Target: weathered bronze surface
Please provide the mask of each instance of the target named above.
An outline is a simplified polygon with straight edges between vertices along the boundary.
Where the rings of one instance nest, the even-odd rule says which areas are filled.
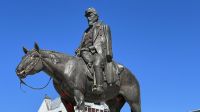
[[[53,83],[55,88],[60,95],[63,102],[68,112],[74,112],[74,106],[76,105],[79,111],[84,112],[84,101],[93,102],[98,102],[105,101],[109,108],[111,112],[119,112],[126,101],[130,104],[131,112],[141,112],[140,101],[140,95],[139,84],[137,80],[131,72],[125,67],[117,63],[112,60],[111,33],[108,25],[107,25],[102,22],[98,21],[98,16],[96,11],[94,8],[90,8],[86,11],[85,16],[87,17],[89,26],[84,33],[82,41],[80,45],[76,51],[77,56],[71,56],[61,53],[53,51],[45,50],[40,49],[36,42],[33,50],[27,50],[26,48],[22,48],[25,54],[16,69],[16,73],[19,78],[22,79],[28,75],[32,75],[37,73],[43,71],[53,78]],[[91,71],[94,70],[94,72]]]

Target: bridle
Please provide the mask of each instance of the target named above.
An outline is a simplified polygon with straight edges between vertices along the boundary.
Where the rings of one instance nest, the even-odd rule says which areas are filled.
[[[53,77],[50,77],[47,83],[47,84],[42,87],[33,87],[29,85],[26,83],[24,83],[26,82],[22,80],[24,79],[19,78],[20,82],[20,89],[22,84],[23,84],[28,87],[35,90],[40,90],[46,88],[49,84],[52,78]],[[43,65],[45,62],[44,62],[42,57],[40,53],[36,50],[35,51],[39,54],[39,58],[36,63],[34,63],[33,67],[28,71],[32,71],[37,64],[38,64],[41,60]]]

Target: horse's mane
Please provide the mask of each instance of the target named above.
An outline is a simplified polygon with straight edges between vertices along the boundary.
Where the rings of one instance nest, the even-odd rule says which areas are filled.
[[[74,57],[67,54],[55,51],[49,50],[40,50],[41,54],[46,58],[52,58],[50,59],[56,63],[63,62],[64,62],[70,59],[71,58],[72,58]]]

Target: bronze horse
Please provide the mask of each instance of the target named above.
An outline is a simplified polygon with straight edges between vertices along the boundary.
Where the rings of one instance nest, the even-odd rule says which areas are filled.
[[[89,72],[87,66],[81,58],[73,56],[69,56],[65,54],[53,51],[45,50],[40,50],[38,45],[35,42],[35,48],[32,50],[27,50],[26,48],[22,48],[25,54],[22,59],[19,65],[17,66],[16,71],[17,76],[21,79],[25,78],[28,75],[32,75],[37,73],[43,71],[53,78],[53,83],[55,88],[61,97],[61,99],[65,107],[68,112],[74,112],[74,107],[75,105],[80,112],[85,112],[85,108],[84,101],[91,102],[99,102],[104,101],[109,106],[110,112],[119,112],[126,101],[129,104],[132,112],[141,112],[140,95],[139,85],[137,80],[134,76],[125,66],[123,70],[120,74],[120,86],[114,85],[107,87],[102,95],[98,96],[92,92],[93,81],[86,76]]]

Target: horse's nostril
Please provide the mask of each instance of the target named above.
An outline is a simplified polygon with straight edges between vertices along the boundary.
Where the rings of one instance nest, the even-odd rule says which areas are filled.
[[[17,70],[16,73],[18,75],[20,75],[20,71]]]
[[[21,75],[24,71],[24,69],[16,69],[16,73],[17,75]]]

